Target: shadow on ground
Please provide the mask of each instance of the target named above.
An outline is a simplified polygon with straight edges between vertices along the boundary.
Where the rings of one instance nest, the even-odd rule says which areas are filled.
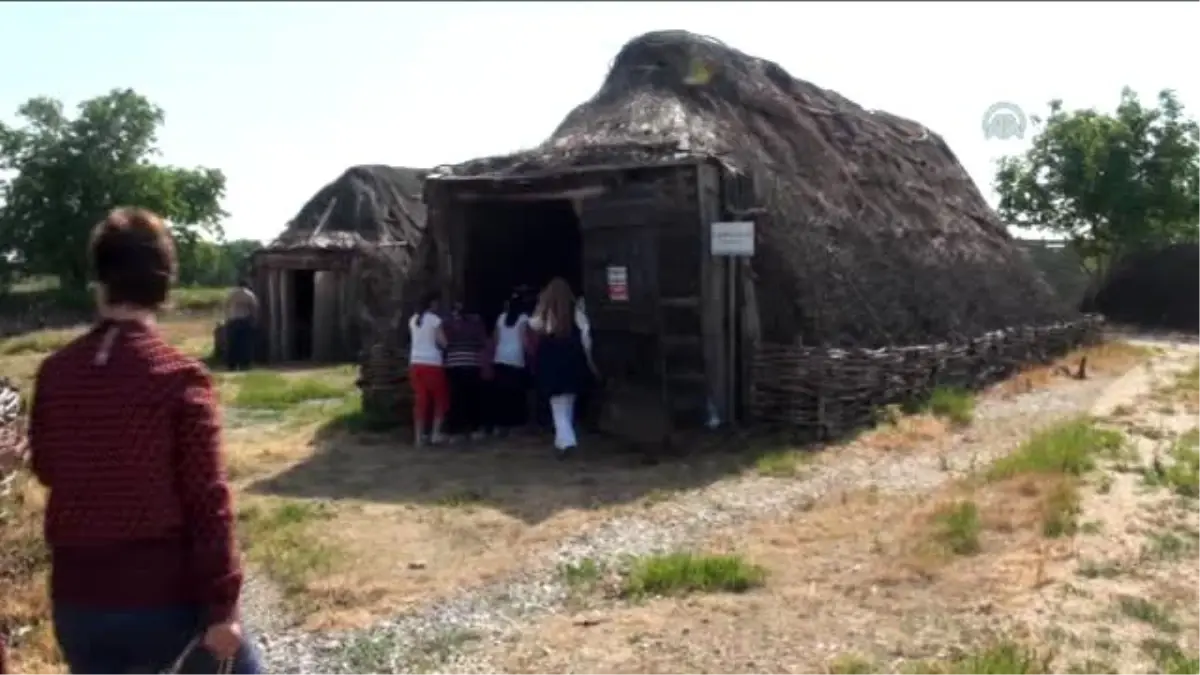
[[[354,433],[331,428],[317,435],[313,454],[308,459],[272,477],[258,481],[248,488],[253,493],[312,499],[349,499],[373,502],[436,505],[463,505],[471,502],[496,508],[533,526],[564,510],[602,509],[644,499],[654,499],[676,491],[702,487],[737,472],[751,468],[759,457],[785,449],[787,442],[782,436],[698,432],[681,437],[677,450],[654,465],[646,465],[645,456],[595,434],[582,437],[578,454],[562,461],[553,456],[549,434],[416,449],[408,440],[408,430],[380,433]]]

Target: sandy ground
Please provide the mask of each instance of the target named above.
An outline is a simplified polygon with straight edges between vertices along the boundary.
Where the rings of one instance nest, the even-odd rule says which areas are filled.
[[[1159,672],[1156,657],[1167,644],[1193,656],[1197,648],[1198,537],[1196,501],[1145,484],[1139,469],[1152,464],[1165,447],[1196,426],[1195,410],[1185,397],[1173,400],[1155,393],[1169,390],[1178,375],[1197,364],[1196,347],[1173,343],[1147,366],[1139,367],[1097,392],[1082,409],[1129,433],[1128,455],[1090,475],[1083,493],[1078,535],[1049,540],[1040,533],[1034,499],[1045,486],[1031,479],[969,491],[986,520],[981,554],[953,560],[931,559],[916,546],[937,506],[967,494],[959,481],[920,493],[873,488],[839,491],[798,510],[715,531],[698,549],[737,553],[770,571],[766,587],[743,595],[708,595],[630,603],[600,594],[480,647],[454,663],[462,670],[516,672],[883,672],[948,658],[958,650],[1009,640],[1048,655],[1056,672]],[[978,429],[955,443],[978,444],[987,433]],[[916,452],[941,452],[931,440]],[[1019,432],[1006,440],[1014,448],[1023,437]]]

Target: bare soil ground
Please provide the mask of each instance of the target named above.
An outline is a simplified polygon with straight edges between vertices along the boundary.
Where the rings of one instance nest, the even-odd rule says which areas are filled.
[[[965,430],[932,415],[909,416],[862,436],[846,448],[819,455],[764,445],[735,453],[703,452],[654,467],[641,466],[637,457],[594,449],[575,463],[556,462],[542,442],[531,439],[417,450],[397,435],[349,432],[355,408],[352,368],[218,375],[226,408],[228,462],[236,485],[244,549],[254,574],[245,603],[260,634],[297,625],[320,632],[366,626],[492,581],[512,577],[551,549],[627,514],[668,523],[690,494],[715,490],[747,472],[801,481],[811,466],[900,455],[950,458],[944,470],[970,471],[956,445],[1016,444],[1023,432],[1019,419],[992,420],[986,414]],[[994,525],[982,535],[986,554],[947,562],[906,545],[921,540],[933,513],[957,492],[914,497],[848,490],[810,505],[807,510],[712,534],[709,549],[736,551],[771,571],[765,588],[742,596],[706,595],[632,603],[581,594],[579,615],[547,619],[494,651],[492,662],[507,670],[674,670],[795,670],[827,667],[831,659],[864,659],[874,666],[940,655],[957,617],[972,617],[959,630],[969,632],[991,627],[976,588],[985,579],[996,589],[1020,588],[1052,566],[1054,546],[1027,532],[1030,514],[992,515],[987,504],[1007,505],[1030,488],[1005,484],[975,497]],[[54,672],[59,666],[46,617],[43,551],[33,556],[30,570],[0,581],[0,624],[19,625],[22,632],[12,656],[19,672]],[[1033,369],[987,393],[979,401],[1012,400],[1043,388],[1095,386],[1068,377],[1082,352],[1053,367]],[[19,491],[17,525],[0,536],[0,544],[13,552],[36,551],[40,490],[25,481]],[[0,367],[8,375],[30,379],[41,357],[67,334],[49,333],[18,337],[29,345],[0,348]],[[1146,353],[1117,345],[1087,350],[1094,377],[1101,381],[1145,358]],[[211,346],[211,320],[168,324],[171,337],[199,356]],[[921,626],[920,641],[901,634]],[[893,654],[889,635],[906,650]],[[599,628],[585,613],[600,611]],[[692,648],[689,636],[706,635]],[[1170,396],[1187,398],[1185,387]]]
[[[716,533],[700,550],[737,555],[768,570],[765,586],[742,594],[693,594],[631,603],[601,590],[583,598],[575,610],[527,627],[511,639],[486,648],[475,658],[505,672],[961,672],[1196,672],[1198,564],[1195,446],[1195,347],[1175,347],[1108,387],[1091,409],[1101,429],[1120,429],[1127,437],[1123,449],[1077,479],[1058,472],[1031,472],[982,481],[987,466],[928,494],[897,494],[876,490],[840,493],[802,510]],[[947,514],[975,512],[973,525]],[[1064,531],[1050,531],[1059,516],[1069,519]],[[894,451],[895,444],[867,444],[876,451]],[[1022,438],[1014,434],[1009,441],[1015,450]],[[944,546],[948,534],[958,551]]]

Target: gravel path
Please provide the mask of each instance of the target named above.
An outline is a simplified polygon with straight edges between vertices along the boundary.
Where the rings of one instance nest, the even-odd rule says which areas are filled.
[[[906,493],[928,491],[996,457],[1035,430],[1087,411],[1114,378],[1102,377],[1087,381],[1070,381],[1054,387],[1008,399],[992,398],[980,400],[973,425],[965,432],[934,442],[936,452],[866,452],[852,444],[819,460],[803,478],[782,479],[746,474],[681,494],[640,514],[622,515],[567,540],[543,558],[529,561],[524,572],[502,582],[462,590],[459,594],[360,630],[317,634],[280,629],[279,603],[259,586],[246,599],[244,612],[257,631],[269,671],[301,673],[332,672],[497,672],[484,656],[487,645],[499,642],[522,623],[562,611],[569,594],[559,571],[564,564],[590,559],[602,564],[630,556],[680,549],[704,539],[714,529],[797,510],[826,495],[871,488]]]

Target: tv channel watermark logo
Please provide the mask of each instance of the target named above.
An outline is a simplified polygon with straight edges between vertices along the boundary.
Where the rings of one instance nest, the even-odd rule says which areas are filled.
[[[985,139],[1010,140],[1023,140],[1028,124],[1028,120],[1023,110],[1015,104],[1010,102],[997,102],[988,107],[982,119],[982,127]]]

